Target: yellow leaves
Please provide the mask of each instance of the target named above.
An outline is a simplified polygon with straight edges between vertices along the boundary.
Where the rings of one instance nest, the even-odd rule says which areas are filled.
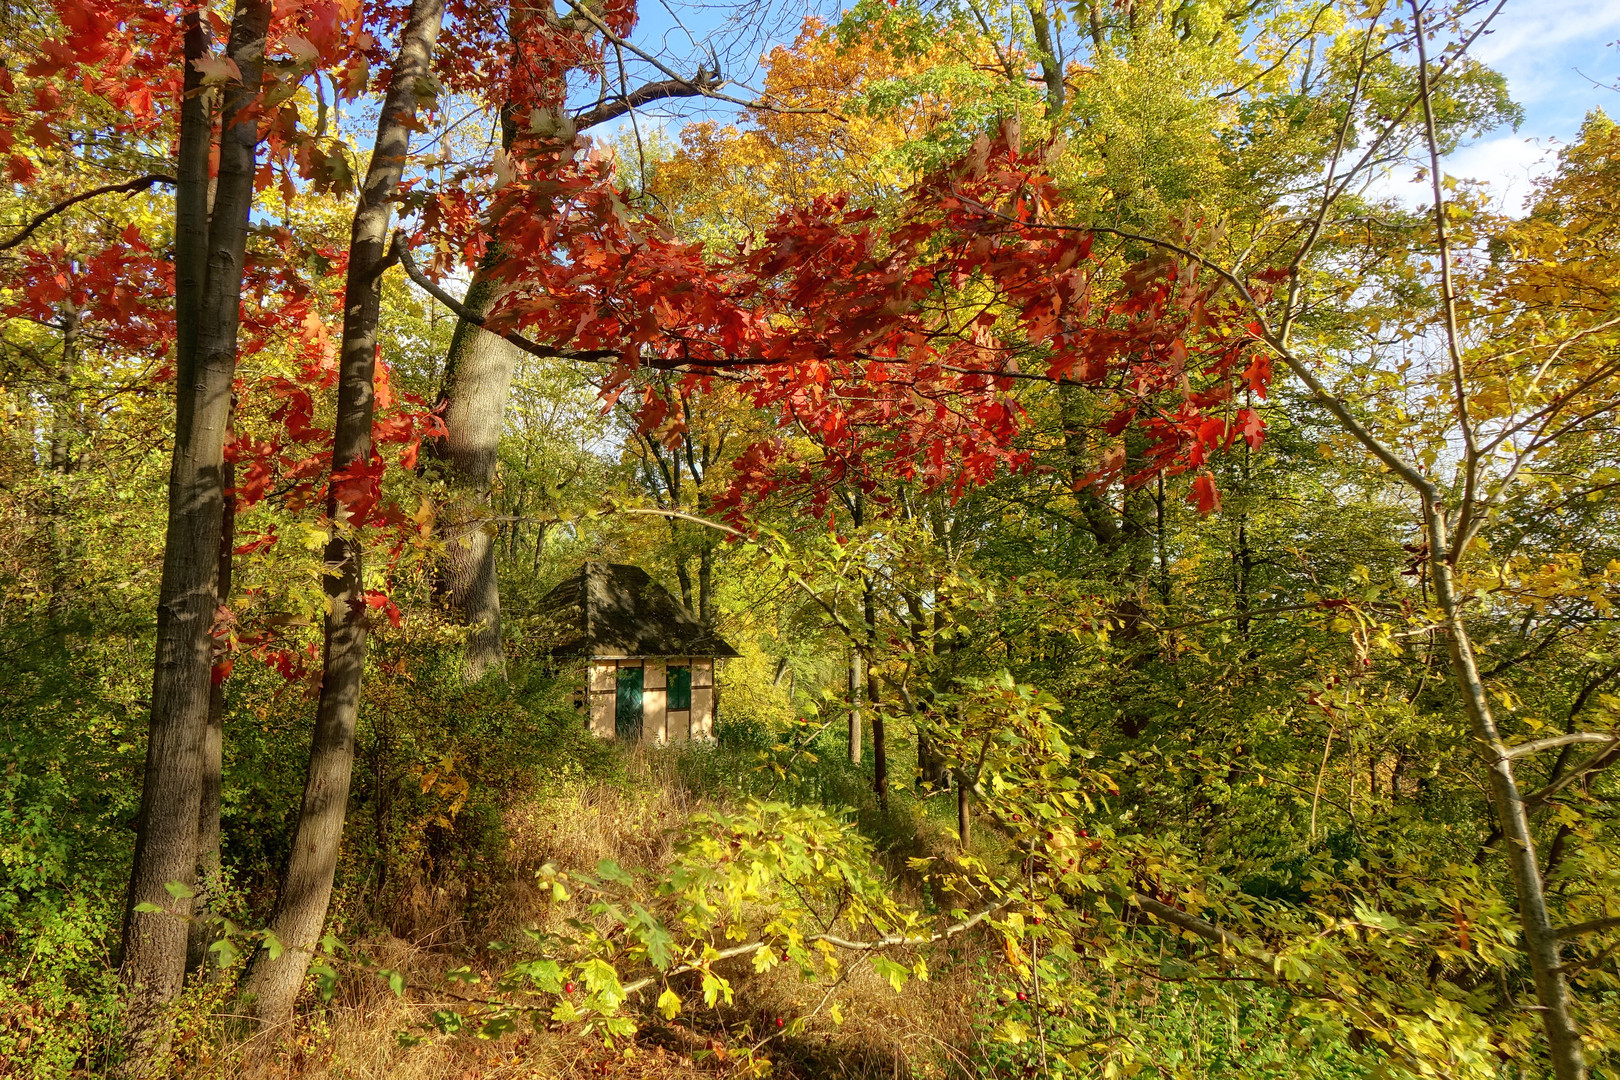
[[[680,1013],[682,1006],[681,998],[673,990],[666,988],[657,1000],[656,1007],[666,1020],[672,1020]]]

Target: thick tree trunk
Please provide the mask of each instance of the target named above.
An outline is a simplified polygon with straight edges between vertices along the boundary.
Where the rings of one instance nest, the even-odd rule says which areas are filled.
[[[505,658],[500,621],[500,603],[495,561],[495,532],[489,522],[506,403],[518,350],[504,339],[462,319],[453,335],[439,401],[447,432],[437,449],[452,502],[441,515],[439,530],[444,549],[436,590],[455,623],[470,627],[466,642],[464,677],[473,683],[488,674],[504,675]],[[476,314],[486,315],[500,296],[498,285],[479,270],[468,290],[464,305]]]
[[[1431,551],[1430,568],[1438,604],[1444,617],[1454,675],[1473,733],[1483,754],[1499,825],[1505,841],[1503,848],[1515,883],[1526,956],[1529,961],[1555,1076],[1560,1080],[1584,1080],[1586,1069],[1580,1032],[1573,1017],[1573,1004],[1562,966],[1560,943],[1546,903],[1545,889],[1528,812],[1515,777],[1509,748],[1497,728],[1453,585],[1446,523],[1438,506],[1425,495],[1426,530]]]
[[[220,666],[227,656],[216,640],[214,647],[208,718],[202,746],[197,850],[195,911],[188,938],[187,970],[207,969],[211,973],[218,972],[217,955],[208,952],[216,937],[221,867],[221,811],[225,672]],[[236,500],[233,490],[235,479],[234,464],[228,461],[223,465],[224,507],[216,574],[218,603],[223,607],[229,603],[232,585]]]
[[[198,23],[186,33],[186,83],[194,95],[183,104],[176,215],[177,339],[177,412],[163,568],[159,595],[152,709],[133,868],[126,905],[120,978],[127,997],[125,1075],[142,1075],[165,1040],[160,1010],[183,985],[190,901],[173,897],[165,886],[175,882],[189,889],[195,879],[203,733],[207,724],[212,663],[210,634],[217,611],[217,561],[223,517],[223,449],[230,408],[246,238],[253,191],[258,126],[253,118],[236,119],[257,98],[271,5],[263,0],[240,0],[227,47],[244,80],[226,93],[213,213],[208,210],[209,119],[189,62],[207,54],[207,39]]]
[[[374,380],[382,275],[393,205],[409,150],[409,136],[418,106],[416,86],[430,78],[433,49],[443,16],[443,0],[414,0],[400,39],[400,51],[380,113],[374,150],[352,226],[333,451],[333,476],[326,510],[334,533],[326,549],[328,612],[326,621],[323,674],[304,795],[271,929],[285,950],[273,961],[265,950],[257,954],[247,988],[259,1023],[272,1026],[289,1019],[328,913],[352,776],[354,737],[366,655],[367,627],[363,591],[361,523],[351,521],[351,507],[361,481],[345,477],[370,462],[375,401]]]

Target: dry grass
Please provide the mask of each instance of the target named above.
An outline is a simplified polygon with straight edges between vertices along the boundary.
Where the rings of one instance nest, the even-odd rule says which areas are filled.
[[[689,815],[714,804],[677,783],[666,756],[652,755],[632,760],[629,784],[584,783],[524,800],[509,810],[505,826],[510,843],[498,888],[473,926],[457,910],[466,893],[454,885],[410,888],[389,923],[409,936],[384,936],[359,944],[376,965],[403,973],[409,987],[402,1000],[375,976],[345,977],[333,1002],[300,1018],[294,1031],[283,1034],[270,1059],[243,1074],[223,1063],[191,1074],[249,1075],[259,1080],[306,1077],[318,1080],[460,1080],[464,1078],[609,1076],[663,1078],[759,1075],[799,1078],[941,1077],[966,1075],[974,1042],[971,970],[991,946],[983,940],[963,939],[934,946],[924,955],[934,976],[896,993],[863,958],[852,961],[837,984],[805,983],[783,966],[759,976],[741,962],[723,971],[736,989],[735,1003],[721,1010],[688,1012],[672,1024],[647,1011],[633,1045],[606,1051],[600,1041],[563,1030],[537,1030],[496,1040],[434,1035],[415,1045],[402,1045],[398,1032],[422,1032],[426,1013],[447,1003],[443,973],[465,963],[488,972],[508,959],[470,948],[472,941],[522,940],[521,927],[548,929],[585,914],[578,901],[553,905],[535,885],[535,870],[549,862],[566,871],[590,871],[604,857],[655,874],[670,861],[676,836]],[[650,1010],[651,1000],[632,1004]],[[259,1054],[269,1049],[261,1035]]]

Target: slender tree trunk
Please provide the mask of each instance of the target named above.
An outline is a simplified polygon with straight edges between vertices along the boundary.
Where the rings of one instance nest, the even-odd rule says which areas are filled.
[[[1036,58],[1041,68],[1043,81],[1046,86],[1046,115],[1051,118],[1063,109],[1066,98],[1066,90],[1061,62],[1057,54],[1050,21],[1047,14],[1044,0],[1030,0],[1027,4],[1038,53]]]
[[[879,677],[868,662],[867,672],[867,698],[871,708],[871,719],[874,760],[874,788],[881,810],[888,812],[888,768],[885,720],[879,706]],[[869,650],[875,650],[877,636],[875,598],[871,580],[868,576],[864,582],[864,612]]]
[[[464,679],[474,683],[487,674],[504,675],[505,665],[495,553],[495,531],[489,524],[506,403],[518,350],[506,340],[464,320],[457,321],[438,401],[447,431],[437,450],[452,500],[438,527],[444,548],[436,590],[455,622],[470,628],[465,648]],[[484,273],[494,256],[477,272],[464,300],[467,308],[481,315],[488,314],[501,294],[497,283]]]
[[[400,51],[380,113],[371,163],[352,225],[333,450],[333,476],[326,510],[334,534],[326,549],[328,613],[326,621],[323,675],[303,799],[271,929],[285,950],[274,961],[261,949],[247,985],[259,1023],[272,1026],[288,1019],[322,931],[330,902],[351,783],[355,734],[367,641],[362,565],[362,524],[351,520],[352,501],[360,494],[360,480],[348,478],[369,463],[375,401],[374,380],[382,275],[393,205],[409,150],[409,136],[418,107],[416,85],[430,78],[433,49],[443,16],[443,0],[414,0],[400,39]]]
[[[862,658],[859,649],[852,646],[850,650],[847,677],[847,692],[849,709],[848,720],[848,746],[849,762],[858,766],[862,760],[862,719],[860,707],[860,697],[862,680]]]
[[[221,887],[221,808],[224,708],[226,671],[220,666],[228,655],[216,640],[214,647],[214,667],[212,671],[208,719],[203,739],[198,830],[196,912],[189,931],[187,970],[207,969],[211,974],[218,971],[217,956],[208,951],[216,938],[218,909]],[[217,566],[217,594],[221,608],[229,603],[232,585],[236,501],[234,492],[235,476],[234,463],[226,461],[223,468],[224,508]]]
[[[1550,917],[1529,814],[1515,778],[1509,748],[1497,728],[1453,586],[1446,522],[1438,505],[1425,496],[1424,509],[1436,599],[1444,617],[1455,678],[1473,733],[1483,753],[1500,828],[1505,840],[1503,848],[1515,882],[1525,951],[1529,960],[1555,1075],[1560,1080],[1584,1080],[1586,1069],[1580,1032],[1573,1017],[1573,1003],[1562,967],[1560,943]]]
[[[127,997],[124,1074],[143,1075],[166,1039],[160,1010],[183,985],[190,901],[172,896],[166,886],[175,882],[189,890],[195,879],[203,734],[207,724],[212,663],[210,633],[217,612],[217,561],[223,517],[223,448],[229,416],[247,230],[253,190],[258,127],[253,113],[238,119],[257,97],[271,6],[266,0],[239,0],[227,49],[244,80],[225,95],[218,177],[212,214],[207,203],[210,139],[208,109],[200,99],[191,61],[207,54],[207,39],[198,20],[185,36],[186,84],[194,94],[183,103],[176,215],[177,337],[177,410],[164,559],[157,614],[157,644],[150,726],[132,875],[126,901],[120,979]]]
[[[971,795],[972,783],[968,778],[965,769],[955,770],[957,794],[958,828],[960,845],[965,850],[970,846],[972,817]]]
[[[66,518],[69,504],[68,477],[78,465],[75,441],[80,419],[74,405],[73,382],[78,363],[81,320],[79,308],[69,303],[62,314],[62,344],[52,411],[51,434],[47,455],[51,486],[46,509],[49,568],[47,610],[53,615],[61,614],[68,606],[70,567],[74,553],[73,530]]]
[[[676,572],[678,586],[681,592],[682,605],[689,611],[695,611],[693,600],[693,585],[688,566],[688,559],[684,556],[679,556],[676,561]],[[675,539],[674,534],[671,539]]]
[[[700,549],[697,584],[698,606],[696,613],[701,623],[706,627],[713,628],[715,620],[713,581],[713,558],[714,546],[712,542],[704,540]],[[706,512],[705,500],[700,500],[699,513]]]

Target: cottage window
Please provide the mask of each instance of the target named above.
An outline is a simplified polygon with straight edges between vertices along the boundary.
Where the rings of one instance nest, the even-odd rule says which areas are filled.
[[[668,705],[669,710],[689,710],[691,706],[691,667],[682,665],[668,667],[667,685]]]

